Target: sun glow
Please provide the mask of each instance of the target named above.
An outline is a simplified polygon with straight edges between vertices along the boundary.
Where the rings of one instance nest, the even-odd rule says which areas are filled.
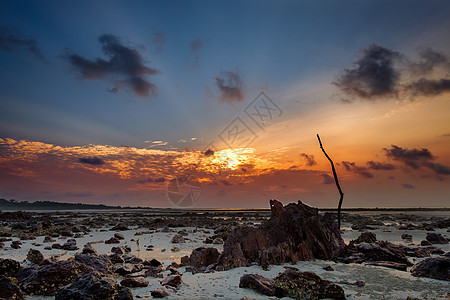
[[[215,166],[215,169],[221,169],[236,170],[240,165],[245,164],[249,162],[249,154],[253,153],[254,149],[243,148],[238,149],[227,149],[216,151],[213,155],[209,157],[209,166]]]

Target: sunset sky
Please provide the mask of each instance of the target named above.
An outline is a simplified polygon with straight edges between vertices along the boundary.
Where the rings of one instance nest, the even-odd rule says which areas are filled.
[[[206,208],[228,207],[267,208],[269,199],[275,198],[285,203],[298,200],[317,207],[335,207],[339,198],[329,164],[319,147],[316,134],[320,134],[325,149],[334,161],[345,195],[343,207],[377,207],[450,206],[450,1],[331,1],[0,1],[0,198],[34,201],[43,200],[129,206],[176,207],[166,191],[170,181],[186,176],[202,191],[193,207]]]

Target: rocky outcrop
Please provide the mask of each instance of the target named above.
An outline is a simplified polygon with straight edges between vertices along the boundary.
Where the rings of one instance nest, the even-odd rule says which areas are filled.
[[[344,245],[337,224],[330,214],[319,215],[317,209],[308,206],[299,201],[297,204],[292,203],[284,206],[276,200],[270,200],[271,218],[259,227],[252,227],[246,226],[237,228],[229,235],[224,244],[224,250],[218,262],[226,269],[244,266],[249,266],[252,262],[256,262],[265,268],[270,264],[281,264],[287,262],[294,262],[315,259],[330,259],[334,251]]]
[[[127,277],[121,281],[120,285],[127,287],[145,287],[149,285],[149,281],[143,277]]]
[[[242,288],[249,288],[254,290],[261,294],[269,296],[274,296],[275,294],[275,290],[274,281],[271,279],[266,278],[263,276],[256,274],[244,274],[240,279],[239,287]]]
[[[170,286],[176,288],[183,282],[180,275],[168,275],[161,283],[162,286]]]
[[[218,262],[219,256],[220,255],[217,249],[212,247],[208,248],[203,247],[199,247],[192,251],[192,252],[189,258],[189,261],[184,261],[184,263],[188,263],[192,266],[196,268],[206,267],[212,264],[216,264]]]
[[[15,276],[15,275],[21,268],[20,263],[12,259],[6,258],[7,259],[1,258],[0,259],[0,276],[4,276],[9,277]]]
[[[411,275],[418,277],[426,277],[441,280],[450,281],[450,258],[442,256],[440,257],[431,257],[424,260],[414,265],[411,269]]]
[[[441,234],[437,233],[427,233],[426,240],[430,242],[432,244],[447,244],[449,243],[446,238],[444,238]]]
[[[113,265],[110,259],[107,255],[100,255],[90,254],[92,255],[84,254],[79,254],[75,255],[75,260],[80,263],[91,267],[97,271],[101,273],[110,273],[113,267]]]
[[[96,273],[81,276],[72,283],[59,289],[58,290],[55,295],[55,300],[76,299],[83,300],[106,299],[106,300],[121,299],[134,299],[128,288],[120,287],[115,279],[111,277],[102,276]]]
[[[31,262],[35,264],[39,264],[44,260],[44,256],[43,255],[39,250],[35,249],[30,249],[27,255],[27,259]]]
[[[18,285],[17,286],[17,281],[14,279],[3,276],[0,276],[0,299],[20,300],[25,299],[23,294]]]

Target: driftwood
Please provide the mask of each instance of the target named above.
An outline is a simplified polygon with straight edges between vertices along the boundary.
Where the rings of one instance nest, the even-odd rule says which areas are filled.
[[[341,224],[341,209],[344,195],[339,184],[338,177],[333,162],[324,149],[320,138],[318,133],[317,136],[319,143],[320,147],[322,151],[326,157],[330,162],[332,169],[332,171],[336,185],[340,195],[340,198],[338,206],[338,226],[340,230]]]

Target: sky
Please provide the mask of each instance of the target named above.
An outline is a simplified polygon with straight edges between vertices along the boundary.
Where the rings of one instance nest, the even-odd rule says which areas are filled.
[[[287,203],[299,200],[316,207],[335,207],[339,198],[329,163],[319,147],[316,134],[320,135],[325,149],[334,162],[344,194],[344,207],[449,207],[450,189],[450,1],[132,1],[0,1],[0,198],[22,201],[51,201],[129,206],[215,208],[266,208],[271,198]]]

